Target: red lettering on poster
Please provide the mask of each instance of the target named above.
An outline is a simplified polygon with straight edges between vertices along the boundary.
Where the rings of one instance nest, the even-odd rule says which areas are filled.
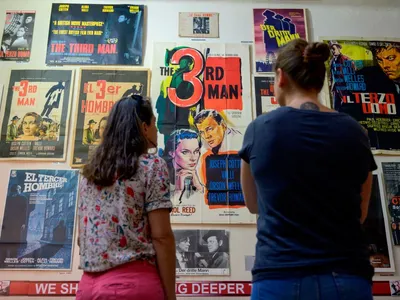
[[[70,53],[79,53],[90,54],[94,53],[94,44],[84,44],[70,43],[69,45],[69,49]]]
[[[204,100],[204,105],[206,109],[214,109],[219,111],[229,109],[243,110],[241,74],[241,59],[238,57],[210,57],[206,59],[206,64],[204,78],[205,93]]]
[[[204,66],[204,60],[202,54],[198,50],[191,48],[183,48],[175,52],[171,59],[170,63],[174,65],[179,65],[180,61],[184,56],[190,56],[193,60],[193,67],[191,71],[183,74],[183,80],[190,83],[193,87],[193,94],[185,99],[178,97],[177,93],[175,88],[168,88],[168,97],[173,104],[180,107],[190,107],[198,103],[203,95],[204,89],[203,85],[201,81],[198,77],[202,73]]]
[[[98,47],[98,54],[117,54],[117,44],[99,44]]]

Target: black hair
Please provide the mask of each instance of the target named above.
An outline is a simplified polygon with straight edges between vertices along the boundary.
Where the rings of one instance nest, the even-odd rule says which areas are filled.
[[[148,142],[142,131],[142,122],[150,126],[153,115],[152,107],[150,101],[144,100],[140,95],[135,95],[121,99],[116,102],[112,108],[108,118],[102,140],[91,158],[90,162],[83,167],[83,176],[90,182],[103,187],[112,185],[116,180],[121,179],[121,180],[128,179],[135,175],[138,165],[139,156],[147,152],[148,146]]]
[[[306,90],[315,90],[319,93],[322,89],[324,84],[326,70],[325,61],[330,57],[330,49],[328,45],[324,43],[309,43],[303,39],[296,39],[291,41],[279,50],[275,68],[275,70],[280,69],[290,77],[297,87]]]

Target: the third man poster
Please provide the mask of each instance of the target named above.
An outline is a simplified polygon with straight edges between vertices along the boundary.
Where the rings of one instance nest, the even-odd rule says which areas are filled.
[[[252,111],[250,87],[250,75],[249,46],[239,44],[200,44],[192,43],[181,45],[174,43],[157,43],[154,48],[152,80],[152,92],[158,128],[160,133],[158,143],[160,153],[167,162],[169,169],[174,207],[172,221],[178,223],[255,223],[255,217],[249,213],[245,206],[240,183],[240,159],[237,153],[242,146],[243,136],[247,126],[252,121]]]
[[[117,5],[95,4],[65,4],[53,4],[47,50],[46,63],[50,65],[138,65],[142,64],[142,41],[144,10],[144,5]]]
[[[330,47],[332,55],[329,64],[328,72],[330,93],[332,105],[335,110],[349,114],[368,130],[372,149],[383,153],[389,150],[400,151],[400,45],[400,41],[355,40],[322,38]]]
[[[114,103],[124,97],[136,94],[148,96],[149,80],[149,70],[145,69],[130,70],[124,69],[87,68],[81,70],[80,77],[80,82],[78,98],[76,102],[77,108],[76,124],[74,128],[75,134],[72,150],[73,152],[71,165],[75,168],[87,163],[90,156],[95,150],[100,141],[106,125],[108,115]]]

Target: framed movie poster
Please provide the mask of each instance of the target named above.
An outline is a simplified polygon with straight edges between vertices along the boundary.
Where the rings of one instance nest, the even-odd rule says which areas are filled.
[[[2,121],[0,145],[0,160],[30,160],[53,161],[65,161],[66,150],[69,127],[71,99],[71,91],[73,80],[73,70],[35,70],[11,70],[5,107],[2,113]]]
[[[88,162],[88,160],[99,144],[106,125],[108,115],[114,103],[122,98],[135,94],[142,95],[147,97],[149,93],[150,70],[146,69],[137,69],[131,70],[127,69],[87,68],[80,69],[79,85],[76,103],[77,107],[75,120],[73,144],[72,148],[71,163],[71,167],[80,167]]]
[[[253,77],[255,106],[255,115],[256,117],[262,114],[267,113],[279,107],[279,105],[274,95],[274,91],[275,77],[274,75],[259,75]]]
[[[152,90],[154,109],[157,120],[159,153],[166,160],[169,170],[171,185],[171,199],[173,203],[172,221],[176,223],[255,223],[256,217],[250,214],[245,205],[240,183],[240,159],[238,152],[241,148],[245,131],[252,118],[250,60],[249,46],[240,44],[191,43],[180,44],[172,43],[155,43],[154,50],[152,81]]]
[[[179,37],[206,38],[219,38],[219,13],[201,12],[179,12]]]
[[[6,11],[6,18],[2,38],[2,42],[0,52],[0,60],[19,61],[23,61],[27,62],[30,60],[35,20],[35,11]]]
[[[400,245],[400,162],[383,162],[382,165],[385,186],[386,198],[386,204],[389,210],[390,221],[391,229],[393,240],[394,245]]]
[[[375,173],[373,176],[372,190],[367,217],[363,225],[367,242],[369,246],[370,259],[371,265],[375,268],[375,272],[379,273],[386,272],[395,272],[395,267],[390,232],[388,226],[388,222],[387,207],[385,202],[383,182],[381,176]]]
[[[5,204],[0,240],[0,269],[49,270],[71,270],[74,241],[76,205],[79,172],[75,170],[11,170]]]
[[[307,30],[306,9],[266,9],[253,9],[254,27],[255,51],[255,58],[256,66],[255,71],[259,73],[273,72],[273,65],[276,60],[278,50],[290,41],[299,38],[308,39]]]
[[[328,82],[330,98],[332,106],[335,110],[349,114],[368,130],[371,146],[375,154],[391,154],[395,155],[400,153],[400,66],[399,62],[400,56],[400,41],[376,39],[370,38],[366,39],[360,38],[338,38],[321,37],[322,41],[328,44],[331,50],[331,57],[328,63]]]
[[[176,245],[176,274],[179,275],[203,276],[216,275],[230,275],[230,256],[229,235],[229,231],[225,230],[186,230],[176,229],[174,233]]]
[[[55,3],[52,8],[47,50],[46,64],[51,65],[141,65],[143,58],[142,42],[143,34],[144,5],[81,4]]]

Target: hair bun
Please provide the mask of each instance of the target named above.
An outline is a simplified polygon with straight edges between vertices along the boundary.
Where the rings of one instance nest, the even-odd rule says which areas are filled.
[[[304,50],[303,55],[304,62],[307,63],[314,61],[316,62],[318,61],[323,63],[324,62],[329,58],[330,54],[330,50],[328,45],[324,43],[315,42],[313,43],[309,43]]]

